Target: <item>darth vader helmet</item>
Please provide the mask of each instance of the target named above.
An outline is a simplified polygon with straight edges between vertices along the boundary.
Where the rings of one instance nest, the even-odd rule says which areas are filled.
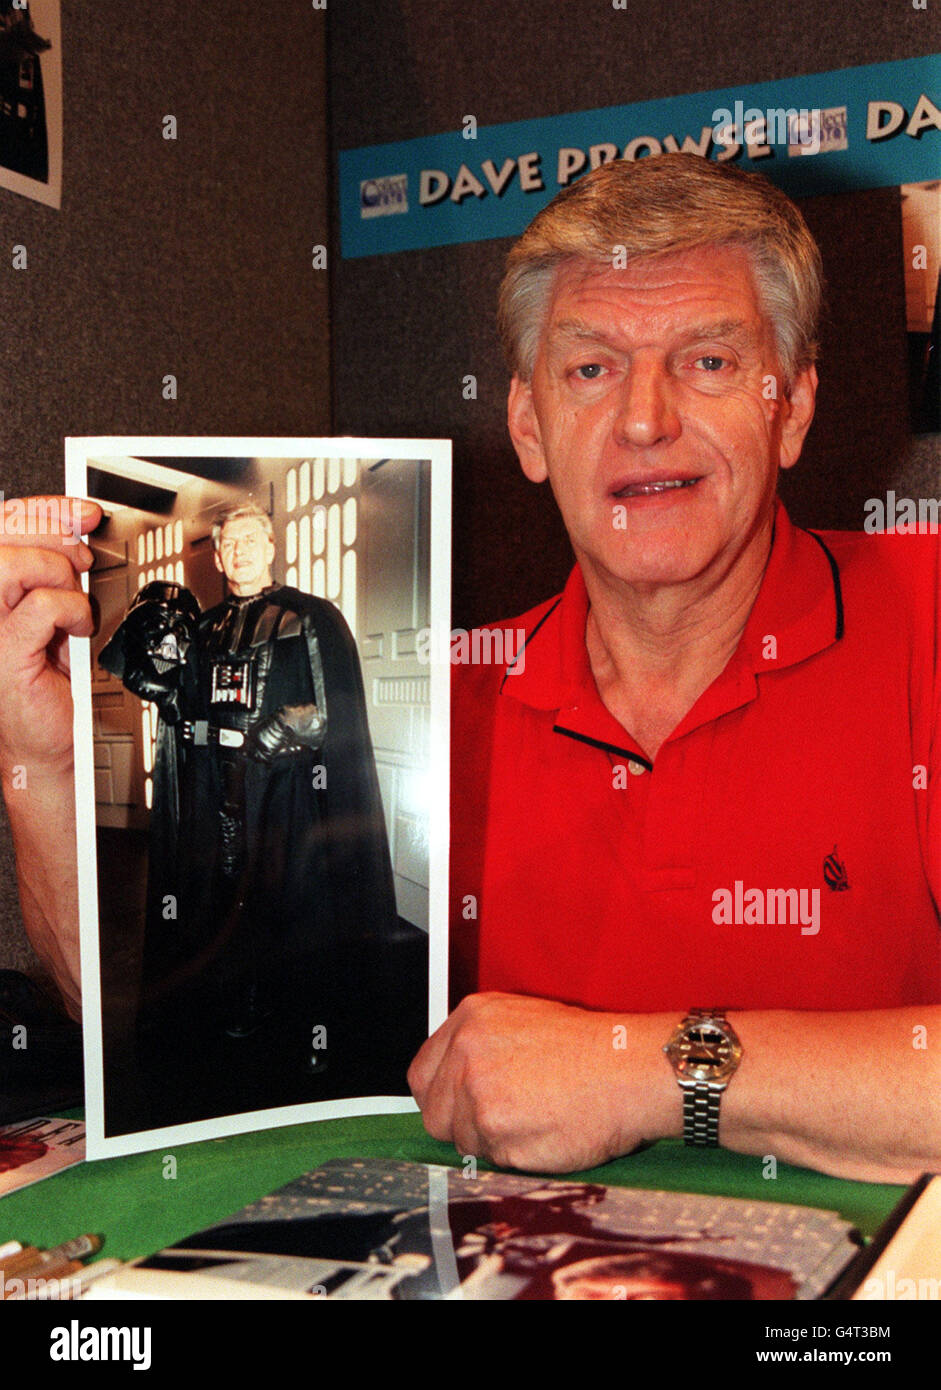
[[[129,676],[159,681],[185,664],[188,649],[195,639],[200,615],[198,603],[191,592],[180,584],[158,580],[147,584],[135,595],[121,624],[99,656],[100,665],[122,680]]]

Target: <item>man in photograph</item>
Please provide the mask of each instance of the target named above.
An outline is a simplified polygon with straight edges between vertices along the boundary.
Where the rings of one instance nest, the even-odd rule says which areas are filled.
[[[796,464],[814,413],[821,256],[796,205],[766,180],[725,164],[681,154],[606,164],[559,193],[509,253],[499,316],[510,373],[509,430],[526,478],[551,485],[577,560],[563,594],[503,626],[525,630],[525,666],[508,679],[506,664],[453,668],[451,916],[455,1012],[421,1049],[409,1077],[431,1135],[504,1166],[543,1171],[584,1170],[660,1137],[678,1137],[868,1180],[902,1182],[941,1165],[939,947],[941,876],[941,683],[938,670],[939,548],[936,535],[815,534],[793,525],[777,497],[778,472]]]
[[[145,1005],[155,1033],[175,1035],[183,1015],[234,1040],[288,1038],[293,1061],[318,1071],[329,1063],[332,1001],[350,979],[338,965],[367,944],[380,951],[397,923],[391,867],[355,643],[339,610],[329,602],[273,582],[275,546],[271,518],[250,501],[221,511],[211,528],[215,567],[226,577],[226,599],[201,615],[189,591],[158,581],[144,587],[99,659],[131,690],[156,703],[162,715],[155,756],[144,966]],[[362,961],[364,987],[369,970],[368,954]]]

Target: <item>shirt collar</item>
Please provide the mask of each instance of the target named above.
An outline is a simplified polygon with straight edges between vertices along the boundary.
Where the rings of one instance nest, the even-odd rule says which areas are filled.
[[[757,694],[755,676],[797,664],[830,646],[843,635],[843,610],[839,568],[821,538],[792,524],[781,501],[777,501],[772,549],[759,591],[734,656],[678,727],[677,734],[746,702]],[[527,633],[524,666],[503,681],[502,691],[535,709],[577,713],[583,725],[591,710],[590,735],[583,729],[580,736],[624,746],[625,731],[602,705],[592,676],[585,639],[589,602],[580,568],[576,563],[561,595]]]

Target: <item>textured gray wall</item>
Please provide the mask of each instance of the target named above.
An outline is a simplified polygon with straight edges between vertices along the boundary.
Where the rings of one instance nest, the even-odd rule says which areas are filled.
[[[330,29],[331,134],[335,150],[459,129],[465,113],[488,125],[915,56],[932,51],[931,12],[880,0],[826,6],[815,0],[761,7],[748,0],[633,0],[617,11],[608,0],[533,0],[510,6],[503,0],[391,0],[379,7],[367,0],[345,0]],[[559,589],[571,562],[567,542],[547,489],[535,489],[521,477],[504,424],[506,380],[494,326],[495,295],[508,242],[500,240],[333,263],[334,426],[340,431],[441,435],[455,439],[453,621],[461,627],[517,613]],[[801,524],[859,529],[865,500],[894,488],[903,496],[931,495],[941,490],[937,440],[912,442],[908,433],[907,371],[898,192],[887,189],[804,200],[804,212],[823,247],[830,288],[818,413],[802,463],[783,488],[793,515]],[[470,372],[478,378],[478,400],[462,399],[462,378]]]
[[[262,6],[252,0],[165,0],[159,5],[129,4],[124,0],[63,0],[64,156],[62,211],[55,211],[0,189],[0,486],[6,495],[62,489],[65,434],[317,434],[330,432],[327,272],[312,269],[311,247],[327,241],[325,15],[305,0]],[[24,966],[30,958],[19,922],[6,822],[0,831],[0,966]],[[28,270],[12,271],[10,249],[17,242],[28,247]],[[162,399],[162,377],[170,372],[178,377],[178,400]],[[178,140],[162,139],[164,115],[178,118]]]

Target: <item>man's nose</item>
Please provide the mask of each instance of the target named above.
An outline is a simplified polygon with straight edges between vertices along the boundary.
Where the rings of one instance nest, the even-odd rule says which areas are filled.
[[[621,390],[615,426],[615,432],[619,442],[641,447],[672,442],[680,435],[681,426],[674,397],[675,385],[664,363],[654,358],[638,355],[630,364]]]

